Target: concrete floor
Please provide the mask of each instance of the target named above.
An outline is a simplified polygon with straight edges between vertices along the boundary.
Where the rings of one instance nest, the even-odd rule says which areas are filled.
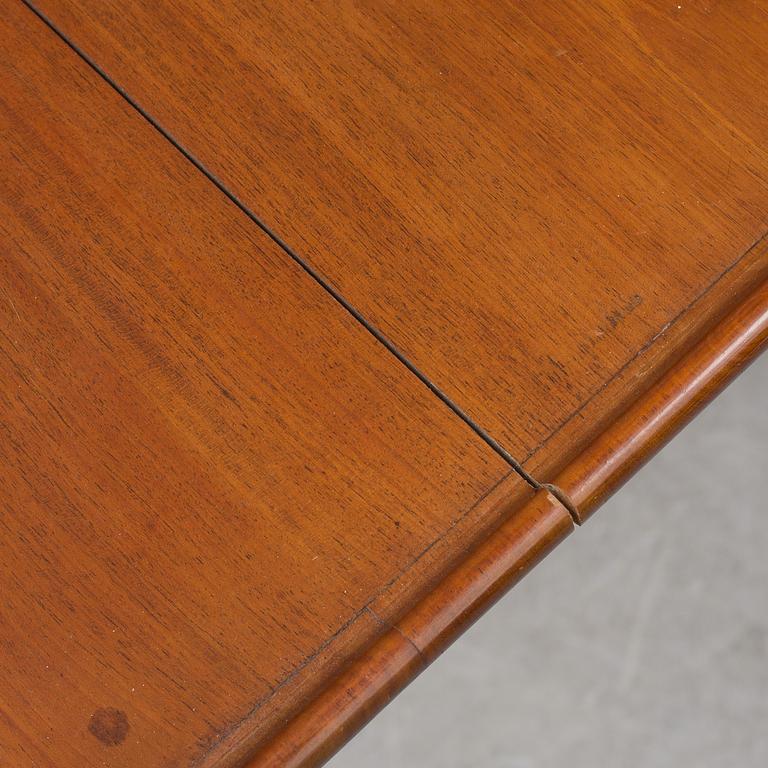
[[[768,370],[768,354],[756,363],[620,492],[435,663],[329,764],[333,768],[624,768],[765,768],[768,764]]]

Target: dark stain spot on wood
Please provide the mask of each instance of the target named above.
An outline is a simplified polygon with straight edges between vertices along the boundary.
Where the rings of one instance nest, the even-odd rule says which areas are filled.
[[[113,708],[103,708],[95,711],[90,719],[88,731],[106,746],[116,746],[123,742],[130,728],[126,714],[121,710]]]
[[[610,326],[614,329],[642,303],[642,297],[638,294],[633,294],[623,306],[615,310],[606,316],[606,320],[609,322]]]

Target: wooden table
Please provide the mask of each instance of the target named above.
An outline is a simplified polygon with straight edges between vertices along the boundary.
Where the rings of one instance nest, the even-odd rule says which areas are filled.
[[[565,537],[767,344],[768,326],[768,4],[738,0],[730,3],[380,2],[253,3],[205,0],[4,0],[0,28],[0,765],[14,768],[307,766],[320,764],[519,578]]]

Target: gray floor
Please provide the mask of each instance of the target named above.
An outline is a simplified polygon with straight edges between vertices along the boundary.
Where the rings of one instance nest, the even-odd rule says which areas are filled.
[[[667,768],[766,768],[768,762],[768,372],[768,354],[756,363],[620,492],[434,664],[329,764],[334,768],[464,768]]]

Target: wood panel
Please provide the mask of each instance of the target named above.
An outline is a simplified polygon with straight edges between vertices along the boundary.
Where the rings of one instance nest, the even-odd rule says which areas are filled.
[[[241,211],[19,2],[0,19],[0,250],[0,526],[0,765],[238,767],[261,747],[253,765],[316,765],[572,528],[566,509],[544,490],[533,491]],[[556,3],[278,3],[41,0],[39,8],[139,104],[463,409],[568,504],[587,513],[766,344],[766,225],[766,16],[764,4]]]
[[[556,483],[558,475],[573,465],[583,470],[590,463],[589,454],[630,412],[648,415],[657,410],[659,390],[671,397],[676,390],[685,389],[688,406],[669,422],[665,417],[656,422],[660,429],[653,437],[653,451],[659,448],[690,420],[762,350],[759,322],[755,325],[738,318],[746,305],[751,305],[750,315],[754,321],[759,318],[761,308],[755,297],[768,298],[761,289],[768,281],[768,239],[762,238],[720,280],[676,317],[652,343],[638,351],[635,357],[604,385],[600,392],[573,412],[556,433],[544,441],[525,464],[525,469],[542,483]],[[626,480],[639,465],[623,466],[617,454],[611,458],[616,479]],[[717,374],[712,381],[701,375],[701,366],[716,362],[711,372]],[[595,509],[593,503],[578,512],[585,518]],[[736,353],[742,343],[750,351],[748,355]],[[644,429],[641,419],[634,422],[638,433]],[[707,346],[701,355],[695,351],[703,343]],[[614,445],[618,455],[622,443],[620,439]],[[618,483],[611,483],[611,491],[618,489]],[[670,384],[672,375],[677,384]]]
[[[536,454],[535,465],[561,460],[560,449],[584,445],[600,420],[609,420],[619,404],[612,381],[652,373],[656,349],[702,297],[715,309],[729,302],[733,269],[768,226],[767,88],[768,20],[765,3],[555,2],[308,2],[268,4],[139,0],[126,6],[113,0],[38,0],[39,8],[405,353],[426,374],[522,463]],[[672,358],[690,342],[688,335],[673,336]],[[567,440],[554,437],[567,426]]]
[[[540,491],[463,559],[441,583],[403,617],[362,656],[353,663],[295,718],[262,747],[248,764],[248,768],[309,768],[320,764],[345,742],[456,638],[573,530],[571,518],[558,501],[544,490]]]
[[[578,518],[584,519],[603,503],[621,484],[649,459],[722,389],[768,346],[768,277],[750,295],[717,324],[684,356],[596,438],[578,457],[553,478],[553,483],[567,499],[570,507],[578,511]]]
[[[466,545],[453,534],[473,515],[498,514],[480,502],[498,484],[508,502],[531,491],[499,458],[21,3],[6,3],[0,19],[0,671],[0,764],[16,768],[196,766],[236,731],[272,727],[305,694],[385,629],[367,606],[403,579],[417,595],[429,586],[417,568],[433,548],[456,556]]]

